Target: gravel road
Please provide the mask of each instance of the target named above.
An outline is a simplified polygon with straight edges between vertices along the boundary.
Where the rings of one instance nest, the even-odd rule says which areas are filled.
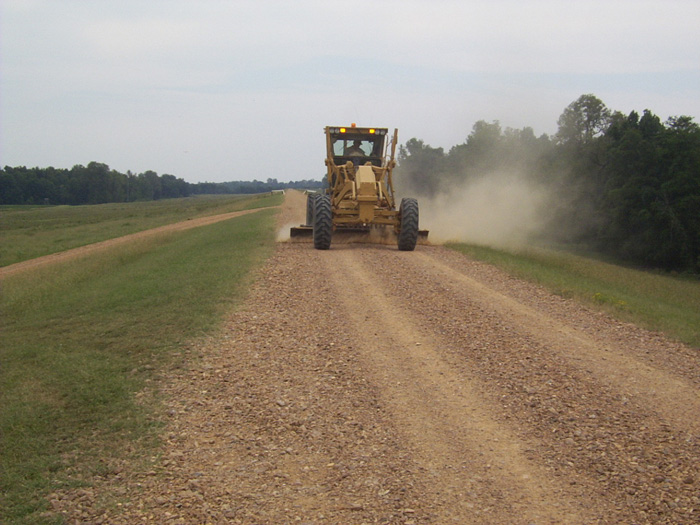
[[[242,308],[231,314],[222,332],[191,348],[186,368],[162,384],[168,403],[163,447],[152,469],[122,473],[97,481],[93,490],[52,495],[54,508],[80,523],[322,523],[481,524],[700,523],[700,356],[697,351],[652,333],[614,320],[439,246],[418,246],[415,252],[399,252],[394,246],[341,244],[320,252],[307,243],[279,243]],[[291,214],[304,215],[301,195],[290,194],[279,224],[289,224]],[[107,509],[98,504],[102,494],[118,492],[122,505]]]

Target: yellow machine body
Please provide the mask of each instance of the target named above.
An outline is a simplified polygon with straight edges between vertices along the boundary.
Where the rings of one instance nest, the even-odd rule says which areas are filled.
[[[327,190],[322,195],[310,196],[307,209],[307,225],[291,229],[291,238],[313,235],[315,244],[322,249],[330,247],[330,235],[346,232],[368,232],[374,228],[388,228],[398,235],[402,229],[401,208],[397,209],[392,176],[396,163],[395,156],[398,138],[397,128],[391,136],[387,128],[358,127],[354,125],[348,126],[328,126],[324,128],[326,143]],[[410,199],[413,203],[407,213],[412,215],[409,226],[414,231],[409,236],[426,239],[428,232],[424,230],[417,230],[418,212],[416,199]],[[323,241],[317,243],[317,235],[312,224],[317,206],[316,201],[322,201],[318,229],[322,230]],[[404,245],[412,247],[401,249],[412,249],[416,241],[409,238],[408,243],[404,240]],[[404,227],[404,238],[408,230]]]

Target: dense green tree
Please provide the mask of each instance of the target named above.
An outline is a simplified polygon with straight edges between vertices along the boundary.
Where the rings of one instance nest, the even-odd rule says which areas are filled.
[[[405,191],[431,195],[438,189],[445,156],[443,148],[432,148],[421,140],[412,138],[399,148],[398,159],[401,165],[402,176],[405,183]]]
[[[446,156],[440,148],[431,148],[415,137],[400,148],[399,171],[402,181],[407,179],[412,191],[429,196],[451,191],[462,182],[499,173],[514,173],[548,187],[554,197],[549,204],[550,235],[559,242],[584,244],[613,256],[638,264],[674,270],[700,271],[700,129],[690,116],[672,117],[665,123],[650,111],[626,115],[611,111],[596,96],[588,94],[580,97],[565,108],[558,121],[559,129],[553,140],[545,135],[537,138],[531,128],[503,130],[498,122],[478,121],[464,143],[451,148]]]
[[[111,202],[109,172],[109,167],[105,164],[91,161],[85,169],[85,178],[87,182],[87,204],[98,204]]]
[[[0,204],[68,204],[72,205],[95,204],[110,202],[126,202],[184,197],[200,194],[260,193],[288,188],[313,189],[322,187],[322,182],[318,180],[303,180],[286,183],[271,179],[267,182],[255,181],[237,181],[225,183],[202,183],[192,184],[169,174],[160,175],[150,170],[137,175],[128,170],[126,175],[110,169],[106,164],[91,162],[87,166],[75,165],[71,169],[11,167],[7,166],[0,170]]]
[[[186,197],[190,195],[189,184],[183,180],[177,178],[173,175],[165,174],[160,177],[163,198],[173,198]]]
[[[608,162],[605,167],[606,183],[605,199],[600,214],[606,218],[605,227],[600,233],[601,246],[607,251],[635,262],[670,269],[689,269],[697,272],[700,253],[700,134],[698,126],[688,117],[671,118],[665,126],[656,115],[646,110],[641,118],[634,112],[625,120],[619,119],[606,133]]]
[[[12,168],[6,167],[4,170],[0,171],[0,204],[6,205],[9,204],[17,204],[24,203],[22,187],[15,172],[22,168]]]
[[[586,94],[581,96],[567,107],[559,118],[558,123],[559,129],[556,136],[560,143],[571,143],[579,145],[588,144],[606,131],[610,121],[611,112],[600,99],[591,94]]]

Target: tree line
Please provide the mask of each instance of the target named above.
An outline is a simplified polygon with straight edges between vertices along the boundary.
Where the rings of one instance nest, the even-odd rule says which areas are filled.
[[[565,108],[558,121],[558,132],[553,136],[536,136],[531,128],[502,129],[499,122],[478,121],[464,143],[452,147],[448,152],[428,145],[416,138],[409,140],[399,151],[400,176],[409,189],[420,196],[439,197],[470,181],[506,172],[515,173],[549,190],[551,195],[548,225],[543,234],[547,239],[581,246],[634,264],[677,271],[700,272],[700,127],[689,116],[671,117],[664,122],[649,110],[627,114],[611,110],[593,94],[585,94]]]
[[[91,161],[87,166],[77,165],[70,169],[49,168],[5,167],[0,170],[0,205],[50,204],[55,205],[77,205],[150,200],[185,197],[201,194],[241,194],[260,193],[291,188],[316,188],[322,186],[320,181],[307,180],[288,182],[282,182],[269,178],[265,181],[235,181],[220,183],[209,182],[189,183],[182,179],[169,174],[160,175],[150,170],[143,173],[134,174],[129,171],[125,174],[111,169],[105,164]]]

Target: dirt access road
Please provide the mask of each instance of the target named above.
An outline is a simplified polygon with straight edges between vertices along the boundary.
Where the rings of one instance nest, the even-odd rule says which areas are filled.
[[[66,511],[71,519],[101,523],[386,523],[483,524],[700,523],[700,357],[697,351],[587,309],[441,247],[419,246],[415,252],[398,252],[394,246],[334,245],[330,251],[315,251],[310,244],[279,244],[242,309],[232,314],[223,331],[193,349],[187,369],[162,385],[169,400],[164,447],[151,472],[120,472],[77,494],[54,494],[54,509]],[[117,489],[123,502],[120,512],[99,510],[101,494]]]
[[[103,241],[27,260],[0,268],[0,281],[6,277],[32,269],[91,255],[102,250],[167,233],[186,230],[204,226],[262,210],[267,208],[252,209],[197,218],[166,225]]]

